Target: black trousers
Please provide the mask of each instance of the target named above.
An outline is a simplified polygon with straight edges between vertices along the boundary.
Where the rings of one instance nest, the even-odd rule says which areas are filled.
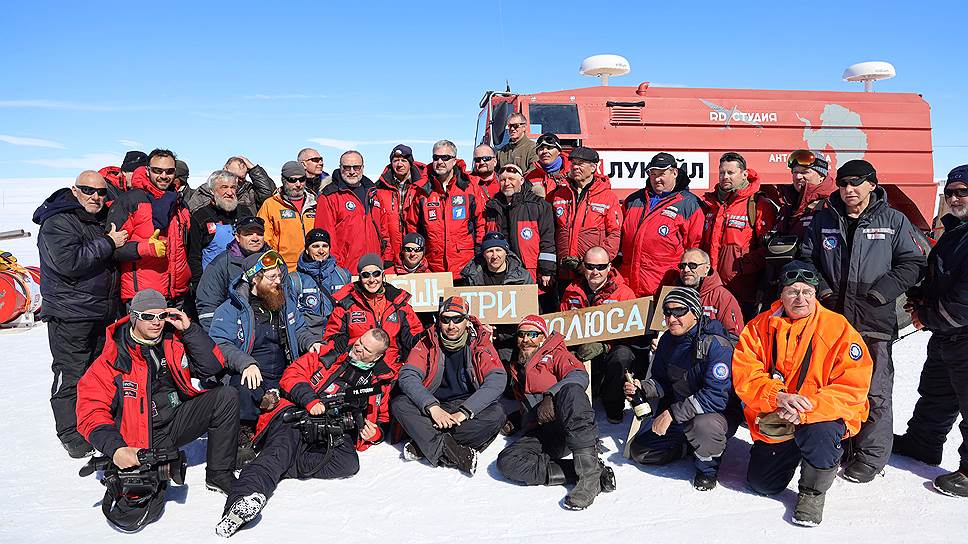
[[[907,435],[929,452],[940,454],[944,443],[958,415],[963,416],[959,426],[962,437],[962,443],[958,450],[961,467],[968,467],[968,334],[947,336],[934,333],[928,342],[927,357],[919,381],[918,392],[920,396],[908,425]]]
[[[153,444],[157,447],[172,447],[181,448],[207,432],[206,472],[217,471],[234,470],[238,446],[239,428],[239,405],[236,389],[229,387],[219,386],[184,402],[177,407],[173,419],[164,427],[153,430]]]
[[[567,384],[560,389],[553,399],[556,419],[527,432],[523,437],[500,452],[497,461],[497,468],[507,479],[527,485],[541,485],[546,483],[549,463],[562,458],[573,450],[596,447],[599,435],[593,410],[583,387],[577,384]]]
[[[625,402],[624,387],[626,371],[631,369],[636,357],[634,351],[628,346],[623,344],[611,345],[608,352],[592,359],[591,364],[591,375],[592,391],[597,393],[603,404],[607,416],[618,419],[623,414]]]
[[[868,419],[863,423],[857,435],[851,438],[849,447],[855,459],[873,467],[879,471],[885,467],[890,457],[893,444],[893,413],[892,394],[894,379],[894,366],[892,356],[892,341],[868,341],[867,345],[874,364],[868,397],[870,408]]]
[[[461,445],[480,450],[492,441],[497,435],[506,421],[506,415],[500,403],[495,402],[470,419],[451,429],[440,430],[433,427],[433,422],[430,416],[426,415],[405,395],[399,395],[391,401],[391,411],[396,419],[432,465],[437,466],[443,453],[443,436],[448,433]],[[449,413],[456,412],[466,397],[442,402],[439,406]]]
[[[727,419],[723,414],[715,413],[697,415],[687,423],[672,423],[663,436],[656,435],[650,427],[635,436],[630,447],[631,459],[643,464],[665,464],[685,457],[690,449],[694,452],[696,468],[707,474],[717,474],[721,455],[725,451],[728,428]]]
[[[819,469],[828,469],[838,466],[842,456],[842,440],[847,427],[841,420],[798,425],[793,439],[780,443],[772,444],[760,441],[754,441],[750,454],[747,476],[748,484],[755,492],[765,495],[772,495],[786,489],[802,460]]]
[[[51,392],[50,402],[55,422],[56,433],[61,442],[66,443],[84,439],[77,433],[76,408],[77,393],[76,388],[78,382],[92,362],[99,356],[103,348],[107,323],[103,321],[78,321],[66,322],[58,318],[49,318],[47,326],[49,343],[52,356],[52,369],[54,376]]]
[[[309,445],[302,441],[299,430],[283,422],[281,415],[277,415],[265,431],[265,435],[258,456],[243,468],[237,481],[227,499],[225,507],[226,511],[238,498],[254,493],[261,493],[268,498],[272,496],[280,481],[284,478],[306,479],[310,478],[329,479],[351,477],[359,471],[359,460],[354,445],[354,438],[349,435],[344,435],[342,440],[328,452],[323,448]]]

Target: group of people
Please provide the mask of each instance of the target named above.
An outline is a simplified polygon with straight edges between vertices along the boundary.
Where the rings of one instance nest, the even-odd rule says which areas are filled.
[[[968,165],[953,169],[945,184],[945,232],[933,245],[889,204],[873,164],[855,159],[832,169],[822,153],[801,149],[790,154],[791,185],[765,187],[740,153],[726,153],[720,159],[718,184],[700,198],[689,191],[689,177],[669,152],[651,158],[646,186],[620,200],[601,171],[599,154],[586,146],[566,150],[554,133],[529,141],[523,115],[507,120],[511,141],[503,147],[476,146],[469,170],[450,140],[434,143],[430,164],[418,163],[408,145],[396,145],[376,182],[365,175],[362,153],[347,150],[329,175],[320,152],[307,147],[282,166],[279,184],[246,157],[232,157],[197,189],[188,186],[188,166],[167,149],[128,153],[121,166],[80,173],[72,187],[56,191],[36,210],[43,304],[55,374],[51,402],[58,437],[72,458],[102,453],[122,472],[139,466],[141,449],[181,447],[207,432],[206,485],[228,496],[216,533],[228,537],[258,515],[282,478],[344,478],[359,471],[358,453],[384,441],[403,441],[403,458],[475,473],[478,454],[499,435],[521,435],[498,455],[497,468],[506,479],[527,485],[571,485],[563,506],[582,510],[616,486],[614,472],[599,458],[599,433],[590,388],[612,424],[624,421],[627,402],[648,405],[652,421],[628,444],[631,458],[648,465],[692,458],[696,490],[713,490],[728,438],[743,424],[753,439],[748,483],[757,493],[778,494],[801,468],[795,524],[819,525],[826,493],[837,474],[862,484],[881,475],[892,452],[939,465],[942,445],[958,414],[968,415],[968,358],[960,348],[968,337]],[[538,284],[540,309],[548,313],[651,297],[670,287],[658,308],[669,329],[661,335],[568,346],[537,314],[513,326],[481,323],[460,296],[441,300],[436,314],[418,314],[387,274],[450,273],[457,284],[487,286]],[[892,434],[893,341],[899,336],[894,302],[905,293],[912,324],[932,332],[914,414],[903,436]],[[108,518],[117,528],[135,530],[161,516],[164,492],[135,494],[109,485]],[[935,480],[939,492],[968,497],[968,423],[962,421],[961,467]]]

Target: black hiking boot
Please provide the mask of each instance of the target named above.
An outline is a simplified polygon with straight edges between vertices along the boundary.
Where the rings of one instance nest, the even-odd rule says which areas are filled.
[[[220,493],[227,496],[231,493],[232,488],[237,480],[232,470],[212,471],[206,469],[206,489]]]
[[[403,456],[404,460],[410,461],[414,461],[422,459],[425,457],[420,450],[412,440],[409,440],[405,445],[403,449]]]
[[[564,480],[553,485],[569,484],[568,485],[577,483],[578,477],[575,471],[573,459],[562,459],[549,463],[549,477],[553,467],[564,475]],[[601,467],[600,484],[602,493],[609,493],[615,490],[617,486],[615,474],[612,468],[606,465],[599,458],[599,463]]]
[[[693,480],[693,486],[698,491],[709,491],[715,488],[718,482],[718,474],[710,474],[697,470]]]
[[[929,450],[907,434],[902,435],[894,435],[892,453],[912,458],[929,465],[935,466],[940,465],[942,458],[942,452],[940,448],[935,451]]]
[[[574,467],[579,481],[566,497],[564,501],[565,508],[573,510],[582,510],[590,506],[601,491],[601,478],[602,466],[595,447],[573,450]]]
[[[452,466],[471,475],[475,474],[477,465],[478,453],[476,450],[460,444],[449,434],[444,434],[443,439],[443,445],[444,449],[441,461],[448,466]]]
[[[240,528],[257,517],[265,505],[267,500],[264,494],[254,493],[241,498],[235,501],[228,509],[221,520],[217,525],[215,531],[217,536],[228,538],[235,534]]]
[[[842,475],[844,479],[856,483],[869,483],[879,474],[883,472],[868,464],[855,458],[844,469]]]
[[[958,471],[938,476],[934,481],[934,486],[936,490],[943,494],[954,497],[968,497],[968,466]]]
[[[794,524],[811,527],[817,526],[822,522],[822,518],[825,500],[825,493],[830,488],[837,473],[837,466],[827,469],[819,469],[804,461],[801,464],[801,474],[799,482],[799,488],[798,501],[792,519]]]

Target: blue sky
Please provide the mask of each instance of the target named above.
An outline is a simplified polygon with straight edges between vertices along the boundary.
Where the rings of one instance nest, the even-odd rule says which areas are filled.
[[[632,86],[641,81],[685,86],[778,89],[859,90],[860,86],[839,80],[846,65],[867,60],[888,60],[896,66],[898,78],[876,85],[881,92],[920,92],[931,105],[936,178],[968,159],[968,77],[964,66],[966,6],[959,2],[742,3],[624,2],[421,2],[403,2],[43,2],[15,2],[5,6],[0,61],[0,178],[73,176],[82,168],[118,164],[125,149],[169,147],[190,164],[194,183],[234,154],[244,154],[277,176],[279,166],[304,146],[318,146],[330,170],[347,145],[363,150],[370,177],[378,175],[394,142],[412,143],[419,160],[429,158],[431,142],[441,138],[468,143],[473,139],[479,101],[485,89],[503,89],[506,79],[514,90],[529,92],[597,85],[576,72],[582,58],[595,53],[618,53],[629,59],[633,73],[612,83]]]

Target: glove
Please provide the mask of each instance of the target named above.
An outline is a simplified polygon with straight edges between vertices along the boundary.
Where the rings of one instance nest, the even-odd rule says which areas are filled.
[[[550,395],[545,395],[543,399],[536,408],[537,420],[539,424],[545,424],[555,420],[555,411],[553,401],[553,397]]]
[[[581,261],[578,257],[574,256],[566,256],[561,261],[561,268],[572,272],[577,271]]]
[[[138,253],[141,257],[149,257],[164,258],[167,253],[167,241],[163,239],[159,239],[160,230],[156,228],[151,237],[145,241],[139,242],[137,247]]]
[[[593,342],[591,343],[583,344],[576,347],[575,353],[578,359],[582,361],[590,361],[606,352],[605,344],[601,342]]]

